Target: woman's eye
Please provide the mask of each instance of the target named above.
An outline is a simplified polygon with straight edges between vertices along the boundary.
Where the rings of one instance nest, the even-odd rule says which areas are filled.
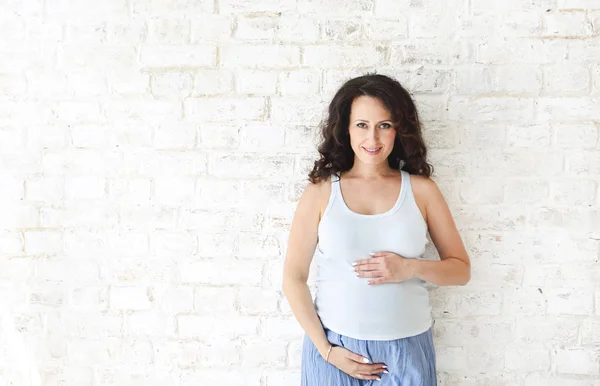
[[[381,125],[382,128],[387,129],[391,128],[392,127],[389,123],[385,123]]]
[[[361,128],[362,128],[366,127],[366,124],[361,122],[356,125]]]

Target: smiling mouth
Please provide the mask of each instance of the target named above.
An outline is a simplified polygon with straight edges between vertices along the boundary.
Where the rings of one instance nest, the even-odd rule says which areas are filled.
[[[369,148],[363,147],[362,148],[367,154],[374,155],[379,153],[382,148],[382,147]]]

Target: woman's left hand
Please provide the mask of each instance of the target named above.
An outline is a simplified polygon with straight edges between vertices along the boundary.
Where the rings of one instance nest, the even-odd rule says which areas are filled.
[[[391,252],[379,252],[372,254],[371,258],[357,261],[353,264],[358,277],[365,278],[374,278],[368,282],[369,285],[378,284],[389,282],[400,282],[408,280],[415,277],[414,268],[415,259],[409,259]]]

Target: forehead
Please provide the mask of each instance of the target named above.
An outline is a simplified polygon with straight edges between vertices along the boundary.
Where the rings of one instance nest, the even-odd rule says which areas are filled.
[[[369,118],[380,120],[391,119],[391,114],[387,107],[380,99],[369,96],[359,96],[353,100],[351,107],[350,116],[355,119],[371,119]]]

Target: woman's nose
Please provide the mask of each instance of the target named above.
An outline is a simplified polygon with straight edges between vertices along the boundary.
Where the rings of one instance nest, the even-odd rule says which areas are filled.
[[[373,139],[377,139],[378,137],[378,133],[376,129],[375,128],[371,128],[370,130],[369,128],[368,134],[369,138]]]

